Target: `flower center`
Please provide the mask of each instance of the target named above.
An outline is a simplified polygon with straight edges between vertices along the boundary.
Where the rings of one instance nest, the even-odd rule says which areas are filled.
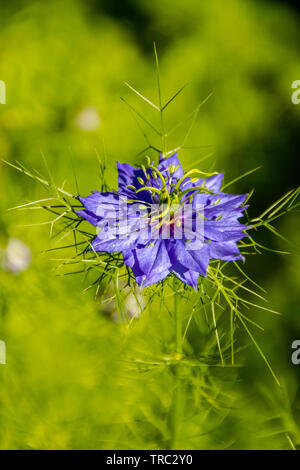
[[[153,204],[166,204],[169,208],[177,203],[181,205],[187,202],[192,203],[194,196],[199,193],[214,194],[214,192],[208,189],[205,185],[207,178],[218,173],[206,173],[197,169],[193,169],[187,172],[180,178],[175,177],[174,174],[178,169],[179,165],[176,166],[171,164],[164,170],[160,170],[149,163],[147,170],[143,165],[144,178],[138,176],[137,180],[141,187],[137,189],[134,185],[128,185],[127,188],[135,190],[136,194],[145,191],[150,191]],[[200,186],[192,185],[198,181],[199,181],[199,177],[190,178],[192,177],[190,176],[199,174],[204,178]]]

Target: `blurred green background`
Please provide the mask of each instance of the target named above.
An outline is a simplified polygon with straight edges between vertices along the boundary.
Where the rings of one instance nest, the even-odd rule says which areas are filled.
[[[169,128],[180,121],[213,90],[215,95],[203,106],[186,148],[179,156],[186,167],[213,150],[214,154],[200,169],[208,170],[214,162],[217,171],[224,170],[227,181],[261,164],[263,168],[230,188],[234,192],[246,192],[255,187],[249,214],[257,215],[285,192],[299,184],[299,149],[300,106],[291,103],[292,82],[300,78],[300,12],[292,2],[238,0],[199,2],[195,0],[122,0],[61,0],[46,2],[12,1],[0,4],[0,79],[6,83],[7,103],[0,106],[0,158],[10,161],[17,160],[44,173],[43,152],[57,184],[76,194],[71,160],[75,166],[82,196],[99,187],[98,155],[106,155],[108,182],[116,188],[115,161],[142,163],[139,153],[147,145],[130,111],[118,97],[124,97],[150,119],[155,118],[152,112],[122,84],[125,80],[157,103],[153,45],[156,40],[160,60],[164,101],[168,100],[183,84],[189,85],[168,109],[166,118]],[[11,237],[21,239],[32,250],[32,262],[27,270],[17,275],[0,269],[0,340],[6,341],[7,365],[0,365],[0,447],[4,449],[61,449],[94,448],[145,449],[168,448],[168,424],[173,375],[168,367],[140,371],[126,366],[125,355],[136,359],[150,351],[157,354],[169,354],[173,347],[169,313],[156,307],[142,317],[131,331],[104,315],[102,306],[94,302],[93,293],[82,294],[84,282],[81,276],[56,277],[50,255],[40,255],[49,245],[48,226],[21,227],[41,220],[36,211],[10,212],[8,208],[47,196],[42,186],[0,162],[0,247],[3,251]],[[266,288],[271,307],[282,312],[281,318],[261,311],[251,313],[265,328],[264,332],[256,331],[256,337],[281,380],[282,388],[277,388],[256,351],[251,347],[243,351],[245,367],[237,372],[228,369],[212,373],[217,395],[209,397],[201,374],[195,374],[186,393],[190,406],[182,425],[179,448],[203,449],[220,448],[247,449],[261,448],[284,449],[300,446],[299,366],[291,364],[291,342],[300,338],[299,288],[299,257],[267,254],[247,260],[246,271]],[[299,217],[293,213],[276,224],[281,233],[295,244],[299,241]],[[257,234],[258,241],[276,249],[291,249],[285,242],[262,232]],[[218,411],[218,388],[227,391],[229,403]],[[169,143],[171,147],[179,144],[180,130]]]

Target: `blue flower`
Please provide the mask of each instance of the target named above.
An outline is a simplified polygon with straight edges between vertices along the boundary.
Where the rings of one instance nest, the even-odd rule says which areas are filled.
[[[214,259],[230,261],[243,259],[236,242],[245,237],[245,229],[250,228],[238,221],[246,207],[242,205],[248,195],[232,195],[220,191],[223,177],[223,172],[210,176],[191,178],[193,174],[204,174],[198,170],[192,170],[184,174],[176,153],[167,159],[160,157],[158,166],[149,163],[148,167],[136,168],[130,165],[117,162],[119,192],[103,192],[95,191],[87,197],[78,197],[85,208],[76,213],[98,228],[98,233],[92,243],[92,249],[96,252],[122,252],[124,264],[131,268],[137,282],[142,288],[163,280],[171,273],[175,274],[182,282],[191,286],[196,290],[199,275],[206,276],[209,260]]]

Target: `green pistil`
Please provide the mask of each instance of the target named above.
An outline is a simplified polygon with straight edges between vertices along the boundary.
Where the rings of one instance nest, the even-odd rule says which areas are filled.
[[[163,188],[167,189],[166,187],[166,183],[164,178],[161,172],[155,167],[151,165],[150,165],[149,169],[150,167],[157,175],[160,179],[161,179]]]

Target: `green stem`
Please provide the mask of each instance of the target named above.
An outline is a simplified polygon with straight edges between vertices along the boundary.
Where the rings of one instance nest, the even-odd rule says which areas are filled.
[[[174,308],[175,324],[176,344],[176,353],[180,354],[181,356],[182,352],[182,322],[181,315],[178,308],[178,301],[177,294],[175,294],[174,297]]]
[[[178,308],[178,301],[177,294],[174,294],[174,307],[175,329],[175,349],[178,362],[175,366],[175,387],[173,399],[172,414],[172,432],[171,449],[176,449],[180,447],[179,439],[180,431],[182,401],[181,388],[181,369],[180,358],[182,354],[182,321],[181,314]]]

